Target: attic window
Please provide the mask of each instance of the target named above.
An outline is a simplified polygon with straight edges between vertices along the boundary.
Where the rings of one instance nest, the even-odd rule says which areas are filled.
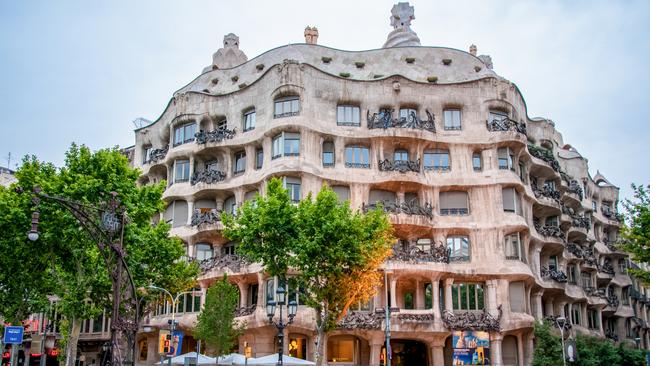
[[[452,60],[450,59],[443,59],[442,62],[444,65],[449,66],[452,62]]]
[[[322,57],[321,59],[323,63],[328,64],[331,62],[332,58],[330,57]]]
[[[415,62],[415,58],[411,57],[407,57],[405,60],[407,64],[413,64]]]
[[[355,62],[355,66],[358,68],[363,68],[365,66],[365,62]]]

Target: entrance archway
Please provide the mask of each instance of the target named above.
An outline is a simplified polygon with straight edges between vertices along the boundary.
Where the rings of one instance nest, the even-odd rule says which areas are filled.
[[[391,366],[428,366],[428,348],[426,344],[420,341],[396,339],[397,340],[391,340],[392,360]]]

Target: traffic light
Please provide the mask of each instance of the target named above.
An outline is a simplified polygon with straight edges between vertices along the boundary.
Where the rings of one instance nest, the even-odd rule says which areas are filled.
[[[159,337],[159,354],[168,354],[170,350],[171,342],[171,335],[168,331],[164,330],[160,330]]]

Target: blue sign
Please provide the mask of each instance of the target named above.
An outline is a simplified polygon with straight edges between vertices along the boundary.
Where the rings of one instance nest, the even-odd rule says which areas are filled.
[[[23,326],[6,326],[4,329],[4,344],[22,344],[23,340]]]

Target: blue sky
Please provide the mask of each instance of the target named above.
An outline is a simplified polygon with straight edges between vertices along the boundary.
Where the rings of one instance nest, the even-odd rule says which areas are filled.
[[[174,91],[196,77],[221,45],[224,34],[233,32],[240,36],[241,49],[251,58],[278,45],[303,42],[304,26],[318,25],[321,44],[342,49],[354,50],[380,48],[390,30],[389,17],[393,1],[183,1],[152,0],[146,1],[4,1],[0,3],[0,110],[4,111],[0,124],[0,165],[5,166],[7,153],[13,154],[12,166],[27,153],[60,165],[70,142],[84,143],[95,149],[114,145],[127,146],[134,144],[132,120],[138,117],[157,119]],[[453,47],[465,50],[474,42],[480,53],[492,55],[495,71],[517,84],[527,101],[529,117],[542,116],[553,119],[566,140],[588,158],[592,175],[599,169],[609,180],[622,188],[622,196],[630,196],[630,182],[650,184],[650,129],[645,109],[650,107],[650,1],[424,1],[413,1],[416,18],[412,25],[424,45]]]

